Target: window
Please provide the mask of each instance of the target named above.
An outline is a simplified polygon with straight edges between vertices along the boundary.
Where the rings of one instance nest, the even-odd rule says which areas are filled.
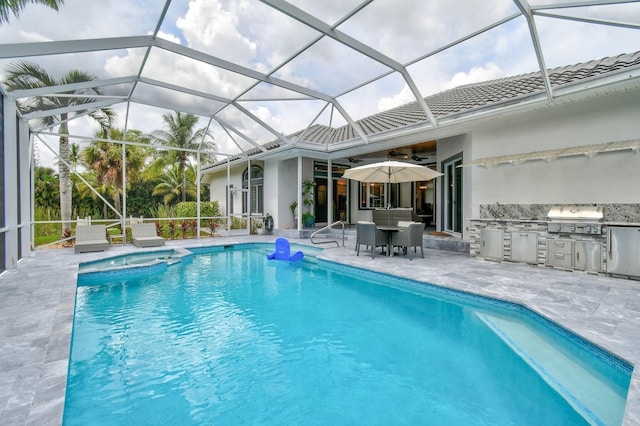
[[[362,209],[385,208],[385,184],[381,183],[373,183],[361,182],[360,187],[360,208]]]
[[[251,183],[249,191],[243,191],[243,213],[248,213],[248,193],[251,195],[250,202],[251,209],[250,214],[262,214],[264,210],[263,205],[263,168],[256,165],[251,165]],[[242,183],[243,190],[247,190],[249,187],[249,170],[248,168],[243,172]]]

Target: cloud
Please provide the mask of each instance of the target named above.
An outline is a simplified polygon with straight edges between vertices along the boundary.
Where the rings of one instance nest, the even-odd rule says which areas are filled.
[[[467,72],[458,72],[447,82],[446,82],[441,86],[442,90],[445,90],[473,83],[497,79],[504,76],[504,73],[497,64],[492,62],[480,67],[473,67]]]
[[[414,101],[415,97],[411,91],[408,86],[405,85],[400,92],[393,96],[380,98],[378,102],[378,111],[382,112],[398,106],[404,104]]]
[[[229,60],[244,63],[250,62],[255,56],[257,44],[240,31],[239,24],[241,14],[246,12],[246,2],[236,1],[223,2],[206,0],[194,0],[189,3],[189,8],[185,16],[178,19],[176,25],[182,32],[189,46],[195,49],[216,53],[223,47],[225,52],[224,57]]]

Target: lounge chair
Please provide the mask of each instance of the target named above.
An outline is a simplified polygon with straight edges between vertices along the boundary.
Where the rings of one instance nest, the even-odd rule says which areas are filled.
[[[284,238],[278,238],[275,243],[276,250],[274,252],[267,254],[267,260],[278,260],[297,261],[303,259],[304,255],[303,252],[299,251],[293,253],[293,255],[290,251],[290,244],[288,240]]]
[[[357,232],[356,241],[356,252],[359,257],[360,245],[372,246],[372,258],[375,257],[375,253],[376,247],[382,246],[383,247],[388,245],[388,235],[384,232],[377,229],[376,224],[371,222],[357,222],[356,227]]]
[[[105,225],[85,225],[76,227],[75,247],[74,249],[75,253],[94,252],[106,250],[109,246],[106,236],[106,229]]]
[[[132,243],[137,247],[150,247],[161,246],[165,245],[165,239],[157,235],[155,223],[141,223],[137,224],[131,224],[132,236]]]
[[[414,252],[417,252],[417,247],[419,246],[421,250],[421,255],[424,259],[423,242],[423,235],[425,224],[415,222],[410,224],[405,228],[392,234],[391,239],[391,243],[392,247],[401,247],[404,252],[409,254],[409,258],[411,259],[411,255],[407,248],[414,247]]]

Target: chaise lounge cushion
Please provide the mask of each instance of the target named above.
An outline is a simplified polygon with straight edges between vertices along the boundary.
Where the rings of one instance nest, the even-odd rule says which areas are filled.
[[[75,253],[94,252],[107,250],[106,249],[110,246],[106,238],[106,229],[105,225],[84,225],[76,227],[75,249],[74,249]]]
[[[137,247],[152,247],[165,245],[165,239],[157,235],[155,223],[143,223],[139,224],[131,224],[132,236],[132,243]]]

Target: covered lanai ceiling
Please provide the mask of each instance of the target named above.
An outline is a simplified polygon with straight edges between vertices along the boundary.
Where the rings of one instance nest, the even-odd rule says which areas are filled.
[[[65,96],[64,92],[98,86],[104,94],[93,98],[89,108],[111,107],[119,116],[118,126],[148,132],[162,127],[161,115],[176,110],[196,114],[215,136],[220,158],[293,148],[327,155],[344,150],[346,156],[381,149],[376,145],[389,134],[389,128],[377,127],[372,118],[389,109],[411,119],[411,126],[434,130],[459,118],[459,111],[442,112],[426,101],[457,87],[514,76],[537,75],[537,96],[550,103],[558,97],[587,90],[589,85],[567,85],[562,79],[552,78],[548,70],[607,57],[622,58],[637,71],[631,76],[637,81],[638,56],[622,54],[640,51],[640,1],[583,0],[464,0],[430,1],[408,0],[215,0],[119,0],[103,1],[67,0],[58,13],[39,5],[29,5],[21,15],[0,26],[0,76],[4,81],[8,65],[19,60],[35,62],[57,77],[74,68],[96,75],[95,81],[73,86],[57,86],[7,93],[10,97]],[[71,140],[88,140],[97,130],[83,117],[70,123]],[[61,111],[38,111],[26,116],[43,137],[55,137],[55,129],[39,129],[35,120]],[[610,79],[629,80],[630,74],[613,73]],[[386,114],[384,119],[393,120],[393,114]]]

